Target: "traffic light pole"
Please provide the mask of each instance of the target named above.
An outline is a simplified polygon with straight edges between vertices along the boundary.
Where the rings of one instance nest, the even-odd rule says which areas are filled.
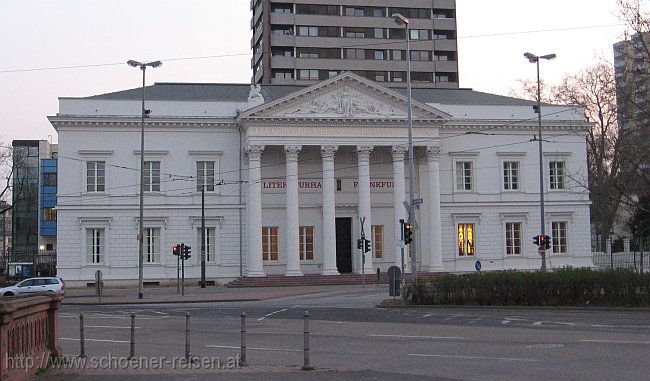
[[[185,286],[184,287],[185,264],[184,266],[185,261],[185,257],[184,252],[185,252],[185,248],[184,244],[181,244],[181,251],[179,255],[181,257],[181,295],[184,296],[184,292]]]
[[[206,288],[206,258],[205,235],[205,178],[202,187],[201,193],[202,197],[201,218],[201,288]]]
[[[177,254],[177,294],[180,293],[180,255]]]

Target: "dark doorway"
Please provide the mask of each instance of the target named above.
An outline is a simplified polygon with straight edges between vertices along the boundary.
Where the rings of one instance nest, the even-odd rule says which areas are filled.
[[[339,273],[352,273],[352,218],[336,218],[336,262]]]

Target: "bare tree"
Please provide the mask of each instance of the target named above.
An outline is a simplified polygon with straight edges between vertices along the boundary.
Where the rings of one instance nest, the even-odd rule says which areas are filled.
[[[19,153],[14,154],[13,150],[10,147],[0,143],[0,202],[0,215],[4,215],[5,213],[13,208],[13,203],[10,199],[19,199],[25,188],[23,185],[26,183],[26,172],[21,170],[25,164],[25,158]]]

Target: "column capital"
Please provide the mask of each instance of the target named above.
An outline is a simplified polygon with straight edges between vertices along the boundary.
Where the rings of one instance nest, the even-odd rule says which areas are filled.
[[[396,146],[391,146],[391,151],[393,159],[393,161],[404,161],[405,155],[407,151],[407,150],[406,146],[400,145]]]
[[[438,144],[433,145],[427,146],[426,151],[427,158],[430,160],[438,160],[439,157],[442,150],[442,147]]]
[[[301,145],[285,145],[284,148],[284,152],[287,160],[292,161],[297,161],[298,159],[299,152],[301,151],[302,147]]]
[[[249,160],[260,160],[261,158],[262,153],[265,147],[264,145],[248,145],[245,150],[245,154],[248,156]]]
[[[322,145],[321,148],[321,153],[323,160],[334,160],[334,158],[335,154],[338,149],[338,146],[334,145]]]
[[[361,161],[369,161],[370,155],[374,147],[370,145],[361,145],[357,146],[356,151],[358,158]]]

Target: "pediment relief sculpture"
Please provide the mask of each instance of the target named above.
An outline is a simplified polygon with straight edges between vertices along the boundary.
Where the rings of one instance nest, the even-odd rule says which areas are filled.
[[[348,87],[344,87],[331,93],[316,98],[308,102],[297,107],[291,108],[286,112],[286,116],[295,115],[306,115],[316,117],[399,117],[405,117],[405,111],[397,109],[390,105],[369,97],[361,92],[353,91]]]

